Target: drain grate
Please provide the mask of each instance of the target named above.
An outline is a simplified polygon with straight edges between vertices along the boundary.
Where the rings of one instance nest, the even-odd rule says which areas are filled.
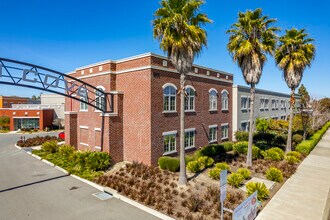
[[[105,200],[113,198],[113,196],[107,193],[103,192],[98,192],[93,194],[91,194],[101,200]]]

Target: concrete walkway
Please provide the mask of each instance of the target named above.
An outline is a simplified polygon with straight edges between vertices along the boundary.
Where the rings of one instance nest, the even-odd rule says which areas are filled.
[[[256,219],[259,220],[289,220],[293,219],[316,220],[328,220],[330,205],[330,129],[327,130],[322,139],[308,157],[301,163],[296,172],[282,187],[261,212]]]

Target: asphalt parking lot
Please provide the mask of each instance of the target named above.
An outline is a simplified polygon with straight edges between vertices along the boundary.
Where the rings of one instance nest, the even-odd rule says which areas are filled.
[[[151,215],[118,199],[112,198],[106,200],[102,200],[92,195],[100,191],[65,174],[20,150],[14,147],[14,143],[19,139],[22,134],[0,134],[0,219],[13,219],[17,220],[24,219],[57,219],[111,219],[115,220],[138,219],[144,220],[159,219]],[[27,138],[34,135],[25,135]]]

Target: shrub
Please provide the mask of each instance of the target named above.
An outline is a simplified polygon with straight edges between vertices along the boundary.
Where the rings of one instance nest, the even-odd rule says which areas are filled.
[[[277,146],[281,146],[286,145],[287,137],[287,135],[281,134],[277,135],[276,135],[272,144],[272,145]]]
[[[274,167],[270,167],[266,172],[266,178],[272,181],[278,182],[282,182],[283,180],[283,176],[282,171]]]
[[[285,155],[289,156],[293,156],[299,159],[303,158],[302,157],[300,153],[296,151],[293,151],[289,152]]]
[[[249,169],[245,168],[240,168],[237,170],[237,174],[238,172],[243,178],[244,179],[249,179],[250,178],[251,172]]]
[[[256,132],[255,134],[254,132],[253,139],[254,143],[261,142],[263,142],[269,146],[270,144],[271,146],[274,141],[276,135],[273,133],[268,133],[270,132],[265,133],[261,132]]]
[[[306,140],[304,141],[303,141],[295,147],[295,151],[296,151],[302,154],[307,155],[312,151],[316,144],[315,144],[314,140]]]
[[[198,158],[198,162],[200,163],[202,167],[206,168],[212,166],[214,162],[215,161],[211,158],[206,156],[201,156],[203,157]]]
[[[300,162],[300,159],[294,156],[289,156],[287,155],[286,154],[285,159],[289,164],[295,164]]]
[[[221,170],[226,170],[230,171],[230,166],[225,162],[220,162],[222,163],[217,163],[216,162],[215,167]]]
[[[231,142],[223,142],[222,145],[223,145],[226,152],[234,150],[233,149],[233,143]]]
[[[280,161],[284,159],[284,151],[279,148],[275,147],[276,148],[272,148],[263,152],[262,153],[262,154],[265,160],[266,159],[276,161]]]
[[[63,156],[67,157],[73,154],[75,150],[75,148],[69,145],[63,145],[59,147],[58,150],[59,154]]]
[[[235,137],[236,141],[240,142],[244,141],[248,141],[248,139],[249,133],[244,131],[236,131],[235,133]]]
[[[226,152],[224,146],[221,144],[213,144],[204,147],[197,152],[196,153],[197,157],[206,156],[211,157],[215,157],[213,156],[219,155]]]
[[[172,172],[176,172],[178,169],[180,165],[180,163],[179,159],[175,158],[167,157],[160,157],[158,160],[158,165],[159,165],[161,169],[165,169],[170,171]]]
[[[261,158],[262,157],[260,149],[256,146],[253,145],[252,148],[252,155],[253,159]]]
[[[233,145],[233,149],[236,150],[234,151],[240,154],[245,154],[247,153],[248,143],[247,141],[241,141],[243,142],[238,142]]]
[[[295,134],[292,136],[292,140],[295,144],[296,145],[302,142],[303,140],[303,136],[300,134]]]
[[[17,143],[18,146],[23,147],[29,147],[42,145],[44,143],[48,141],[61,141],[63,140],[59,139],[55,136],[51,136],[47,135],[42,137],[38,136],[31,138],[26,139],[25,141],[21,140],[20,139]]]
[[[197,173],[199,170],[200,172],[201,166],[201,164],[197,161],[190,161],[187,166],[187,168],[190,172]]]
[[[42,150],[49,153],[53,153],[57,152],[58,148],[57,142],[55,141],[49,141],[44,143],[43,142],[41,149],[42,147]]]
[[[209,170],[208,174],[211,179],[218,180],[220,179],[220,175],[221,169],[220,169],[216,167],[214,168],[210,170]]]
[[[241,185],[244,178],[243,178],[241,174],[237,173],[234,173],[230,174],[227,178],[227,180],[228,184],[232,186],[237,188],[241,186],[239,185]]]
[[[256,130],[259,132],[266,132],[269,128],[270,123],[269,120],[265,119],[257,118],[256,121]]]
[[[247,194],[249,196],[255,192],[256,190],[257,192],[257,197],[259,201],[263,201],[267,199],[268,198],[270,193],[265,184],[264,183],[256,182],[250,182],[246,184]]]
[[[86,159],[85,157],[85,168],[95,171],[102,171],[106,170],[109,166],[111,162],[111,158],[109,154],[105,152],[89,152],[87,155]]]
[[[186,165],[191,161],[192,161],[196,160],[196,156],[194,155],[188,156],[190,155],[185,155],[185,161]],[[179,158],[178,159],[179,161]]]

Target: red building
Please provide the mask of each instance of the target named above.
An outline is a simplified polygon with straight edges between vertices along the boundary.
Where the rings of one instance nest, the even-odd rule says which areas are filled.
[[[6,109],[0,109],[0,116],[8,116],[10,119],[10,130],[13,131],[23,129],[35,129],[42,130],[46,128],[46,127],[50,127],[52,126],[54,111],[53,109],[22,109],[8,108]]]
[[[169,60],[162,56],[148,53],[115,61],[110,60],[82,67],[69,74],[105,91],[114,95],[114,113],[104,114],[87,105],[66,97],[66,112],[65,121],[66,143],[76,146],[80,150],[100,150],[110,153],[115,161],[138,161],[154,166],[161,155],[177,155],[180,148],[179,143],[179,125],[180,98],[177,94],[179,86],[179,75]],[[186,125],[185,146],[188,151],[213,143],[230,140],[232,136],[232,93],[233,75],[228,73],[200,66],[194,65],[186,80]],[[103,144],[103,149],[101,149],[101,140]]]

